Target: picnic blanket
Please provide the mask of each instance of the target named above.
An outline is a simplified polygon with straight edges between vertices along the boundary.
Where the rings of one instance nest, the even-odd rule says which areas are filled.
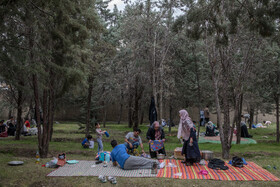
[[[166,167],[159,170],[157,177],[171,178],[186,179],[208,179],[217,180],[240,181],[254,181],[252,180],[260,181],[279,181],[279,179],[267,171],[256,164],[252,162],[247,162],[248,164],[241,168],[234,167],[226,163],[225,165],[230,168],[227,170],[215,170],[208,168],[208,162],[206,162],[206,165],[202,166],[198,164],[194,164],[193,166],[187,166],[179,160],[170,159],[172,160],[165,160],[160,162],[165,162],[165,166],[177,166],[175,167]],[[203,170],[209,171],[207,175],[202,175],[198,173]]]
[[[111,162],[107,164],[107,167],[103,167],[103,163],[96,165],[95,164],[96,161],[79,161],[79,163],[75,164],[66,164],[62,167],[60,167],[57,169],[48,174],[47,176],[53,176],[51,177],[58,176],[97,176],[102,175],[106,176],[127,177],[156,177],[156,174],[151,174],[151,170],[149,169],[133,170],[124,170],[119,167],[113,167]]]
[[[200,136],[199,139],[198,143],[210,143],[221,144],[220,137],[218,136]],[[239,143],[244,144],[257,144],[257,143],[254,139],[248,138],[241,138],[241,142]],[[236,144],[236,136],[234,136],[232,142],[232,144]]]
[[[165,163],[165,167],[159,170],[157,175],[151,173],[151,169],[131,170],[124,170],[118,167],[113,167],[111,163],[107,164],[107,167],[103,167],[103,164],[95,165],[95,162],[96,161],[80,161],[76,164],[65,164],[64,166],[57,169],[48,174],[47,176],[97,176],[102,175],[106,176],[127,177],[152,177],[182,179],[204,179],[217,180],[240,181],[279,181],[280,179],[270,173],[256,164],[252,162],[247,162],[248,164],[241,168],[234,167],[226,163],[229,168],[228,170],[214,170],[207,167],[208,163],[206,161],[206,165],[202,166],[198,164],[194,164],[193,166],[187,166],[184,164],[182,164],[180,160],[171,159],[160,161]],[[202,175],[198,173],[203,170],[209,171],[207,175]],[[94,164],[96,167],[92,167]]]

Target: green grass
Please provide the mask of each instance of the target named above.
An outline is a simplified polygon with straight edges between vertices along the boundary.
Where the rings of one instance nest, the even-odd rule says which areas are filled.
[[[37,148],[37,139],[34,135],[30,137],[21,137],[20,141],[15,141],[13,136],[4,139],[0,139],[0,177],[1,181],[0,186],[90,186],[96,186],[100,184],[97,177],[46,177],[47,174],[53,170],[49,168],[44,168],[39,165],[35,164],[35,155]],[[236,155],[244,157],[247,161],[253,161],[263,167],[271,166],[268,170],[279,178],[280,176],[280,145],[275,143],[275,124],[266,129],[253,129],[248,131],[259,144],[252,144],[232,145],[231,156]],[[54,129],[53,140],[50,144],[49,149],[49,158],[40,160],[42,164],[50,160],[52,156],[56,156],[58,153],[65,152],[68,159],[87,160],[93,160],[97,151],[97,146],[92,150],[82,148],[81,142],[84,138],[84,133],[75,122],[66,122],[68,123],[55,124]],[[118,178],[118,186],[183,186],[184,185],[201,186],[279,186],[279,183],[271,182],[260,182],[256,181],[250,182],[243,182],[239,181],[235,182],[223,181],[195,180],[184,180],[147,178],[143,179],[139,178]],[[103,137],[104,150],[111,151],[110,140],[115,139],[120,143],[124,143],[124,137],[131,129],[127,127],[127,124],[113,124],[111,123],[106,125],[106,128],[101,128],[109,131],[110,138]],[[171,156],[175,148],[182,146],[176,137],[177,129],[172,127],[172,136],[166,136],[165,147],[169,156]],[[221,144],[201,143],[199,146],[201,150],[210,150],[214,151],[216,157],[221,157]],[[144,148],[148,153],[148,145],[145,136],[148,126],[140,126],[142,132],[141,136],[144,144]],[[7,162],[13,160],[21,160],[25,162],[24,166],[15,167],[7,166]],[[201,128],[201,132],[205,131],[205,128]],[[108,186],[111,184],[103,184],[102,185]],[[277,169],[273,169],[275,165]],[[167,134],[168,129],[165,130]],[[262,138],[266,136],[269,138]],[[96,136],[93,132],[94,137]]]

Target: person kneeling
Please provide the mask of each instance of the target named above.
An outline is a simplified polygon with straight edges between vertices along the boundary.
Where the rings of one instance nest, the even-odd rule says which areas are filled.
[[[118,144],[116,140],[112,140],[111,143],[111,147],[112,145],[113,149],[111,153],[112,163],[113,161],[113,166],[117,166],[118,163],[122,169],[127,170],[147,169],[152,169],[155,167],[159,168],[159,164],[158,161],[141,157],[133,156],[132,156],[127,153],[127,149],[125,145],[123,144]]]
[[[158,153],[164,154],[166,156],[165,148],[164,147],[163,142],[165,142],[165,134],[163,128],[161,127],[160,126],[158,121],[155,121],[151,127],[148,130],[147,134],[146,135],[147,140],[148,138],[149,144],[149,149],[151,157],[152,158],[156,158]],[[155,144],[155,140],[157,140],[159,144],[157,146],[153,147],[152,145]]]
[[[94,142],[91,135],[88,135],[87,138],[84,139],[82,143],[82,146],[85,148],[94,148]]]

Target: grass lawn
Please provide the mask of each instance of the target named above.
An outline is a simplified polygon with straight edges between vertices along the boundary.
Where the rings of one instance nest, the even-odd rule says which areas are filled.
[[[77,124],[72,122],[54,124],[54,130],[53,141],[50,142],[49,153],[49,158],[40,160],[42,164],[35,164],[35,156],[37,148],[37,137],[33,136],[29,137],[21,137],[21,141],[15,141],[13,136],[4,139],[0,139],[0,186],[90,186],[111,186],[111,183],[101,184],[96,177],[46,177],[53,169],[41,167],[44,164],[59,153],[66,152],[67,159],[86,160],[93,160],[97,151],[97,144],[93,150],[82,149],[81,145],[84,135]],[[275,124],[266,129],[253,129],[248,131],[259,144],[251,144],[233,145],[231,151],[231,156],[237,155],[244,157],[247,161],[252,161],[263,167],[272,166],[268,170],[280,179],[280,145],[275,143]],[[255,181],[247,182],[239,181],[235,182],[223,181],[199,180],[186,180],[158,178],[125,178],[117,177],[117,186],[184,186],[188,185],[195,186],[280,186],[280,182],[263,182]],[[103,137],[104,150],[111,151],[110,140],[115,139],[120,143],[124,142],[124,135],[131,130],[126,124],[107,124],[105,129],[110,133],[110,138]],[[172,127],[172,136],[167,136],[165,146],[168,156],[172,156],[174,148],[182,146],[176,137],[177,129]],[[221,157],[221,144],[201,143],[199,146],[201,150],[212,150],[217,158]],[[148,153],[148,145],[145,137],[148,127],[144,125],[140,127],[143,132],[141,136],[144,143],[144,149]],[[13,160],[21,160],[25,162],[23,166],[13,167],[6,164]],[[201,132],[206,131],[202,127]],[[275,165],[277,169],[272,169]],[[97,136],[93,133],[93,137]]]

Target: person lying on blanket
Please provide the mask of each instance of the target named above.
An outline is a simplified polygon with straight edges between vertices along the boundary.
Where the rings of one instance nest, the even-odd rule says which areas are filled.
[[[111,143],[113,149],[111,153],[112,163],[113,161],[113,166],[117,166],[118,163],[122,169],[127,170],[147,169],[151,169],[155,167],[159,168],[159,162],[156,160],[149,159],[142,157],[132,156],[127,153],[127,149],[125,145],[123,144],[118,144],[116,140],[112,140]]]
[[[152,158],[156,158],[158,153],[160,153],[166,155],[166,153],[164,147],[163,142],[165,142],[165,134],[163,128],[160,126],[158,121],[154,121],[152,125],[148,130],[146,136],[149,142],[149,149],[151,157]],[[155,144],[157,143],[159,143],[157,147]],[[157,140],[158,142],[154,141]]]

